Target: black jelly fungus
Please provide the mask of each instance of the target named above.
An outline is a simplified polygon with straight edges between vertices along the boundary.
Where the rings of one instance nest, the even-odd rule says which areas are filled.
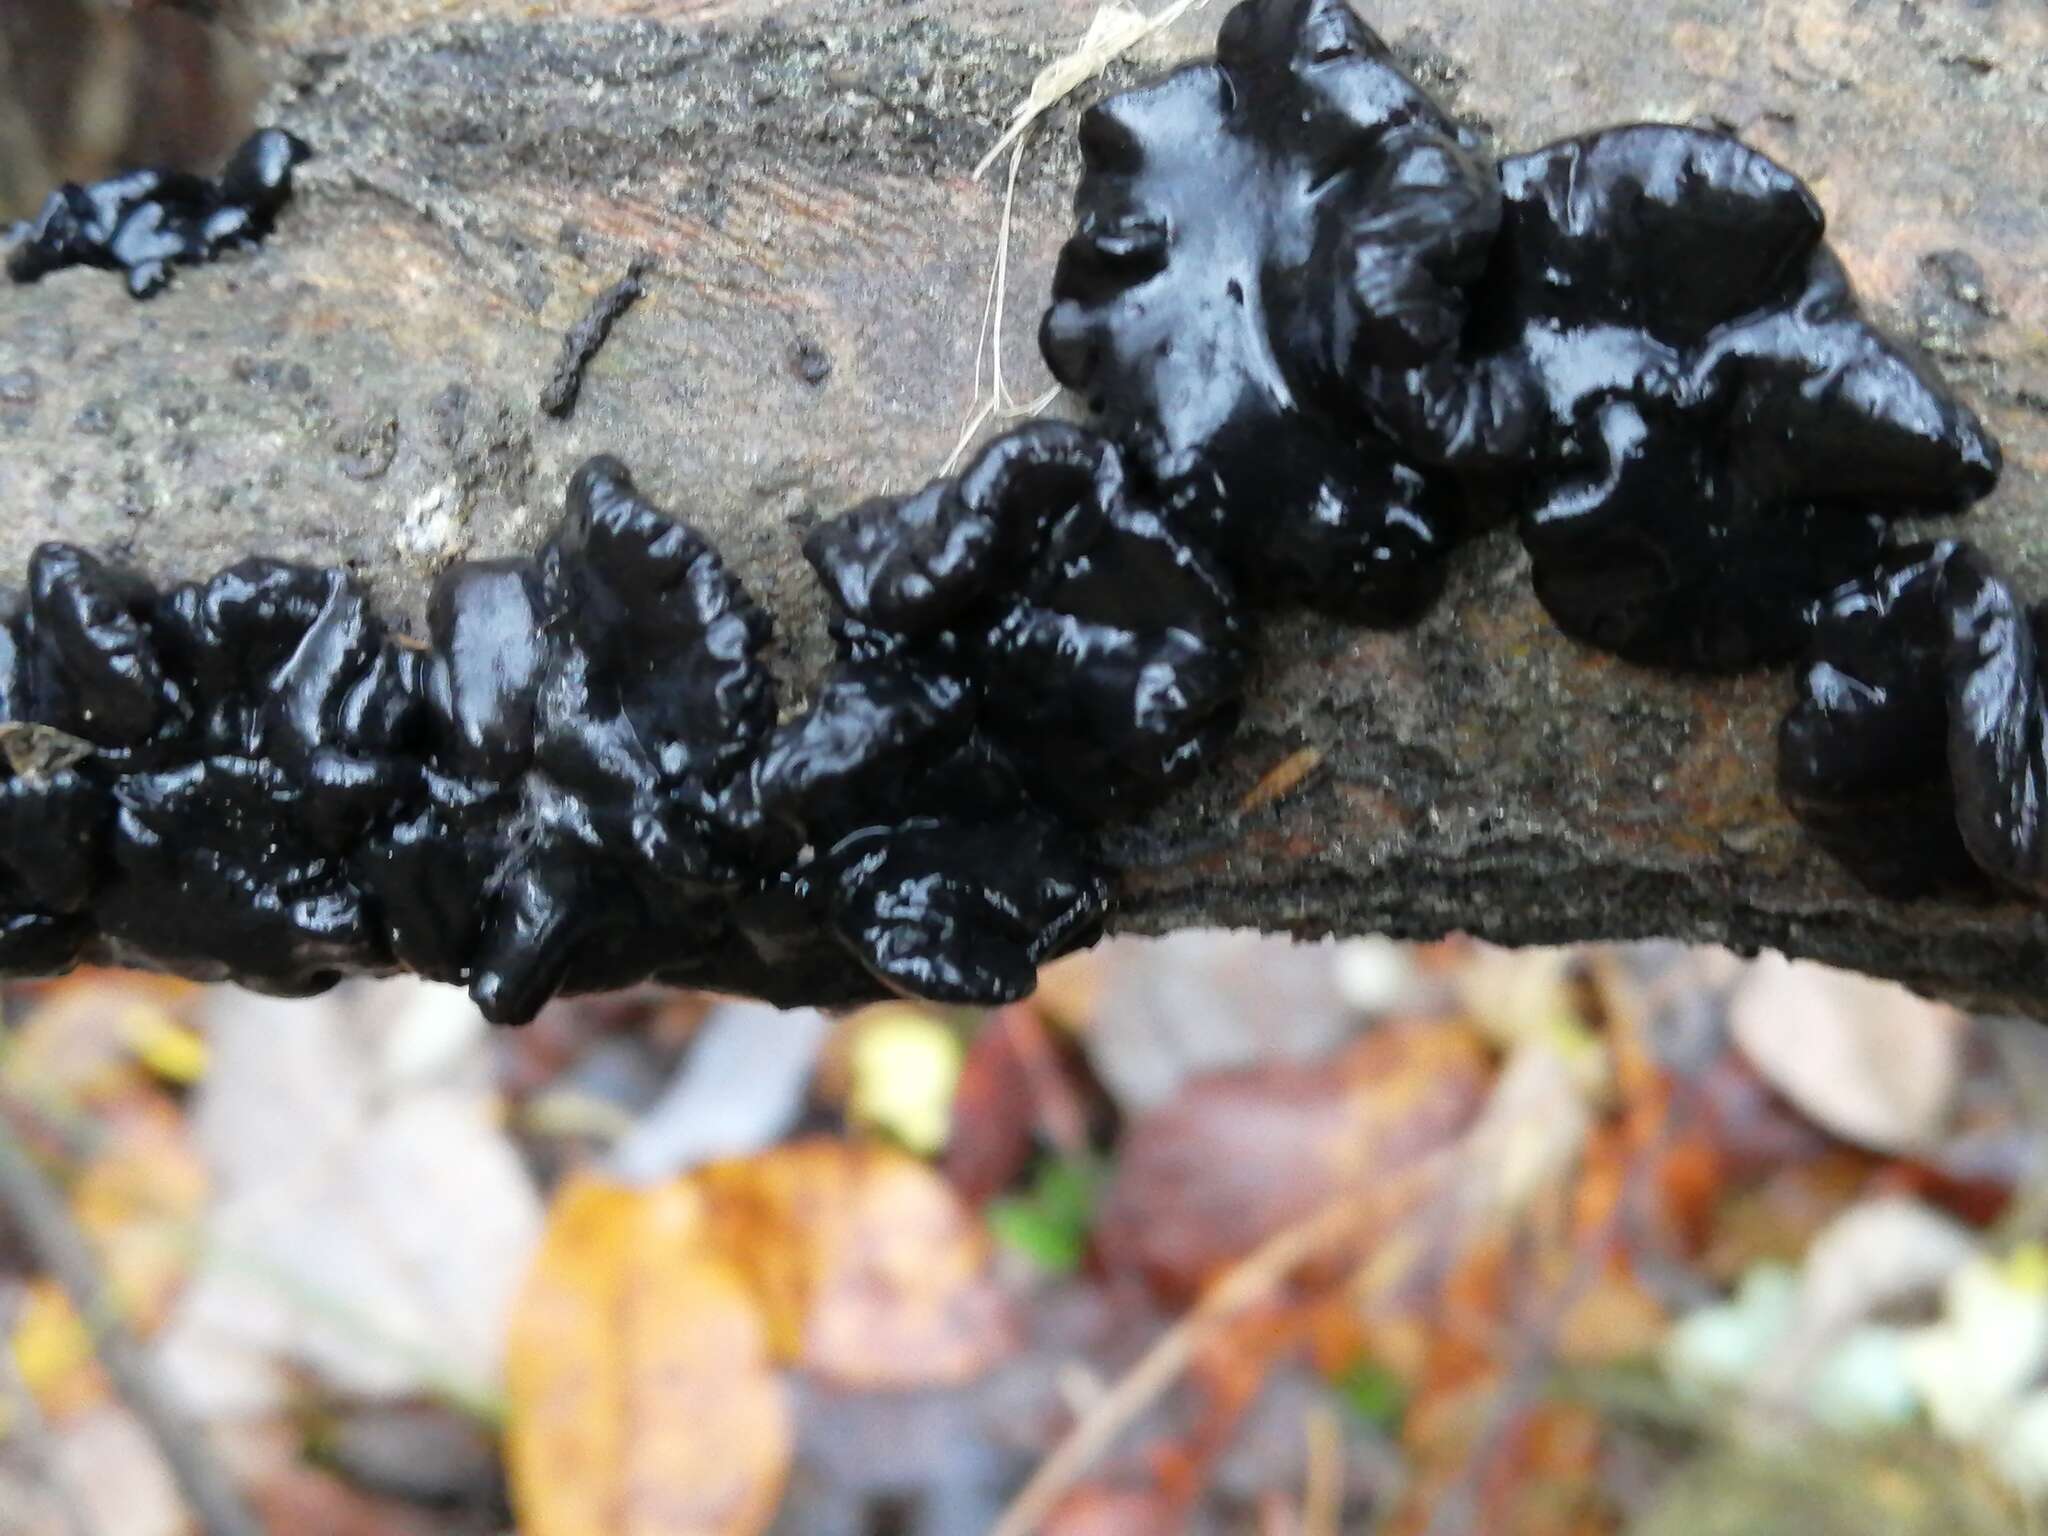
[[[85,186],[67,183],[51,194],[22,242],[9,255],[8,272],[14,281],[26,283],[75,265],[122,271],[134,298],[149,299],[169,283],[174,266],[210,263],[225,251],[259,243],[268,236],[291,193],[293,170],[311,156],[308,145],[285,130],[270,127],[250,135],[215,179],[178,171],[142,168]]]
[[[2039,644],[2047,626],[1967,544],[1894,545],[1900,514],[1963,510],[1996,483],[1998,446],[1922,363],[1863,319],[1809,188],[1730,135],[1664,125],[1624,125],[1493,162],[1342,0],[1242,0],[1223,21],[1215,56],[1103,101],[1082,118],[1084,173],[1039,339],[1052,372],[1084,398],[1092,425],[1037,421],[998,436],[957,476],[863,503],[813,529],[804,549],[833,606],[834,664],[785,712],[763,659],[769,623],[713,547],[645,500],[617,460],[594,458],[573,476],[560,526],[535,555],[453,566],[432,591],[424,642],[389,633],[347,574],[255,558],[167,592],[78,548],[39,549],[23,592],[0,591],[0,974],[48,973],[93,957],[304,994],[350,973],[407,970],[465,985],[492,1019],[527,1019],[553,994],[656,980],[821,1005],[899,993],[964,1004],[1022,996],[1041,962],[1096,936],[1110,896],[1100,840],[1212,763],[1239,718],[1256,605],[1298,601],[1361,623],[1408,622],[1434,599],[1456,538],[1516,518],[1541,600],[1572,635],[1644,664],[1727,671],[1808,651],[1778,753],[1782,791],[1817,839],[1888,896],[2004,890],[2048,902],[2048,714]],[[252,138],[216,182],[152,171],[58,192],[9,267],[23,281],[78,262],[124,269],[144,297],[179,263],[267,232],[306,148],[275,129]]]
[[[1572,139],[1502,162],[1506,207],[1480,334],[1538,380],[1539,423],[1519,512],[1539,596],[1567,631],[1636,661],[1726,671],[1792,656],[1804,641],[1814,604],[1833,587],[1873,568],[1887,540],[1886,521],[1903,513],[1958,510],[1989,492],[1998,476],[1999,452],[1980,424],[1925,368],[1863,320],[1840,264],[1822,242],[1823,218],[1809,191],[1790,173],[1725,134],[1643,124]]]
[[[1229,574],[1198,542],[1189,540],[1110,440],[1069,424],[1039,421],[997,438],[960,476],[901,499],[870,502],[812,531],[805,551],[851,622],[842,631],[848,655],[879,675],[892,671],[917,677],[926,691],[955,676],[965,680],[975,731],[1009,756],[1035,797],[1086,824],[1143,809],[1200,771],[1233,729],[1247,662],[1243,627]]]
[[[1081,123],[1084,173],[1040,340],[1048,363],[1153,482],[1172,526],[1218,550],[1252,597],[1297,600],[1368,623],[1405,620],[1431,599],[1445,547],[1464,530],[1515,517],[1540,599],[1568,633],[1636,662],[1695,670],[1735,671],[1821,647],[1808,681],[1826,698],[1860,698],[1843,667],[1862,664],[1861,686],[1890,701],[1869,720],[1802,711],[1786,726],[1785,786],[1818,836],[1841,851],[1873,839],[1865,819],[1881,799],[1900,833],[1860,859],[1866,877],[1892,888],[1995,879],[2039,893],[2039,717],[2025,625],[2001,583],[1977,576],[1969,603],[1982,660],[1963,682],[1960,638],[1905,638],[1899,626],[1927,601],[1914,583],[1885,595],[1922,556],[1894,552],[1891,523],[1901,515],[1960,511],[1993,490],[2001,467],[1996,441],[1920,359],[1863,317],[1811,191],[1790,172],[1728,134],[1652,123],[1605,129],[1491,163],[1342,0],[1243,0],[1224,21],[1215,56],[1094,106]],[[1937,647],[1964,706],[1929,683],[1921,647]],[[1943,560],[1945,592],[1980,563],[1968,552]]]
[[[1076,231],[1061,253],[1040,345],[1055,376],[1078,393],[1156,485],[1173,519],[1190,534],[1204,523],[1254,595],[1301,600],[1360,623],[1410,619],[1435,594],[1442,559],[1458,530],[1457,499],[1442,470],[1451,459],[1511,455],[1526,433],[1529,406],[1457,360],[1470,317],[1470,284],[1484,268],[1499,221],[1501,195],[1490,165],[1391,60],[1384,44],[1339,0],[1262,1],[1237,7],[1224,24],[1216,57],[1100,103],[1084,116]]]
[[[2040,614],[2030,614],[1983,554],[1965,543],[1947,541],[1890,551],[1882,567],[1830,594],[1778,741],[1780,783],[1789,803],[1816,837],[1878,892],[1903,899],[1985,883],[2039,901],[2048,900],[2048,701],[2039,646]]]
[[[1022,996],[1039,962],[1096,934],[1107,893],[1085,831],[1027,783],[984,701],[990,627],[1024,603],[1015,565],[986,569],[972,631],[856,640],[806,711],[777,726],[775,689],[761,658],[770,625],[712,547],[643,498],[620,463],[599,457],[575,473],[561,524],[535,556],[452,566],[432,591],[424,645],[389,633],[346,573],[254,558],[168,592],[68,545],[38,550],[26,592],[0,594],[0,730],[61,732],[79,748],[62,768],[0,770],[0,972],[45,974],[94,957],[299,996],[353,973],[405,969],[466,986],[490,1018],[525,1020],[556,992],[620,987],[647,978],[806,1002],[848,1002],[899,991],[954,1001]],[[1153,551],[1106,469],[1101,491],[1068,473],[1088,434],[1044,427],[1045,453],[1016,452],[1013,471],[969,481],[974,508],[1013,521],[1031,596],[1109,628],[1154,674],[1147,686],[1122,672],[1138,783],[1179,777],[1169,717],[1198,734],[1226,703],[1181,650],[1202,636],[1235,657],[1235,630],[1216,602],[1145,632],[1142,602],[1086,592],[1084,576],[1122,557],[1141,584]]]
[[[1249,588],[1366,621],[1401,621],[1429,600],[1445,548],[1464,529],[1518,516],[1542,601],[1577,637],[1644,663],[1728,671],[1795,654],[1821,595],[1874,564],[1898,513],[1958,509],[1990,491],[1999,470],[1996,444],[1924,367],[1862,320],[1811,193],[1790,173],[1728,135],[1660,124],[1612,128],[1493,163],[1398,67],[1386,45],[1341,0],[1245,0],[1224,21],[1216,57],[1100,103],[1082,122],[1085,171],[1040,341],[1050,366],[1171,492],[1181,521],[1212,520]]]

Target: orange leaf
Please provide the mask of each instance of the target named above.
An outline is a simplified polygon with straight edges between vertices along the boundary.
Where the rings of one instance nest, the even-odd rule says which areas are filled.
[[[925,1387],[973,1379],[995,1364],[1012,1347],[1013,1331],[1006,1304],[987,1274],[986,1234],[955,1190],[926,1164],[893,1148],[820,1140],[785,1145],[759,1157],[707,1167],[696,1176],[709,1207],[716,1246],[743,1270],[765,1313],[777,1354],[849,1390]]]
[[[688,1181],[636,1191],[583,1177],[563,1187],[512,1321],[507,1353],[508,1461],[520,1528],[528,1536],[745,1536],[766,1529],[779,1503],[791,1460],[791,1412],[770,1360],[767,1333],[745,1279],[707,1241],[705,1199]]]

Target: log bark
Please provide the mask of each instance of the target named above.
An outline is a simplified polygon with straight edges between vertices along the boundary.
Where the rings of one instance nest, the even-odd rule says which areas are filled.
[[[0,295],[0,568],[16,571],[46,537],[108,547],[160,575],[201,574],[251,550],[353,566],[397,612],[414,614],[439,563],[529,547],[551,522],[572,465],[598,449],[620,453],[653,496],[712,535],[776,614],[787,707],[826,655],[821,599],[797,555],[801,530],[866,494],[919,484],[943,463],[973,406],[975,352],[1001,214],[1001,179],[969,176],[1036,71],[1087,27],[1089,0],[930,0],[898,5],[776,0],[301,0],[259,24],[280,82],[267,112],[321,150],[275,240],[258,255],[186,274],[156,303],[131,305],[105,273],[74,273]],[[1462,929],[1510,943],[1660,935],[1782,950],[1878,973],[1966,1003],[2048,1017],[2048,915],[2021,905],[1888,904],[1865,894],[1801,835],[1773,788],[1773,733],[1791,685],[1783,673],[1705,682],[1637,670],[1567,642],[1539,609],[1511,534],[1464,549],[1443,602],[1414,630],[1375,634],[1295,615],[1268,623],[1249,719],[1225,770],[1119,841],[1122,929],[1154,932],[1197,923],[1422,936]],[[2005,441],[2007,482],[1965,525],[2030,594],[2048,597],[2048,14],[2036,0],[1532,0],[1510,7],[1385,0],[1367,12],[1430,86],[1510,149],[1613,120],[1713,118],[1808,177],[1874,316],[1925,346]],[[1047,382],[1031,343],[1077,167],[1068,108],[1037,133],[1019,181],[1003,357],[1020,397]],[[539,410],[563,338],[595,297],[644,259],[647,297],[616,325],[567,421]],[[1226,4],[1213,0],[1082,97],[1207,46]]]

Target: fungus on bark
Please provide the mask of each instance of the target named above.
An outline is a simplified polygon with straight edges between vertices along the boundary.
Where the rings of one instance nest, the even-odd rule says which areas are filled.
[[[1502,162],[1506,212],[1479,322],[1480,343],[1514,359],[1538,381],[1539,424],[1518,510],[1539,596],[1566,631],[1637,662],[1725,671],[1786,659],[1801,647],[1818,601],[1837,584],[1872,570],[1888,540],[1887,520],[1905,513],[1957,511],[1991,491],[1999,471],[1999,451],[1977,419],[1925,369],[1861,318],[1842,266],[1824,244],[1822,211],[1798,178],[1729,136],[1690,128],[1638,124],[1569,140]]]
[[[216,179],[162,168],[134,170],[90,185],[66,184],[52,193],[23,240],[9,255],[8,272],[15,282],[29,283],[66,268],[83,265],[124,272],[131,296],[149,299],[169,284],[174,266],[210,263],[226,251],[259,243],[269,235],[292,190],[292,172],[312,154],[305,142],[280,128],[258,130],[241,145]]]
[[[1145,809],[1199,772],[1233,729],[1247,660],[1229,579],[1139,491],[1113,443],[1075,426],[1042,421],[999,437],[955,480],[863,504],[812,532],[805,549],[841,613],[836,628],[842,655],[809,711],[777,732],[756,775],[762,807],[831,852],[848,940],[880,977],[925,995],[1006,999],[1028,992],[1036,962],[1098,929],[1108,892],[1087,840],[1090,829]],[[935,881],[924,872],[953,842],[958,870]]]
[[[1243,0],[1224,21],[1216,57],[1104,102],[1083,119],[1085,172],[1040,340],[1055,374],[1085,396],[1100,429],[1040,421],[999,436],[959,477],[864,503],[814,529],[804,549],[834,605],[835,665],[785,717],[762,659],[769,623],[710,545],[643,499],[616,460],[592,459],[572,479],[564,521],[535,557],[456,565],[435,585],[424,643],[389,634],[346,574],[255,559],[168,592],[65,545],[37,552],[26,591],[0,600],[0,972],[49,972],[94,956],[294,993],[400,967],[467,986],[491,1018],[527,1019],[551,994],[657,981],[840,1004],[895,991],[948,1002],[1005,1002],[1030,990],[1037,965],[1096,936],[1110,895],[1098,840],[1196,776],[1228,741],[1242,704],[1252,604],[1299,600],[1364,623],[1408,621],[1432,600],[1451,541],[1471,526],[1518,514],[1542,601],[1570,632],[1635,660],[1695,668],[1740,668],[1813,646],[1780,747],[1784,792],[1818,837],[1892,895],[1991,880],[2048,900],[2048,715],[2038,650],[2043,625],[1966,545],[1889,547],[1891,516],[1960,508],[1991,489],[1999,453],[1973,415],[1859,315],[1808,190],[1729,136],[1653,124],[1611,129],[1492,165],[1341,0]],[[126,267],[142,293],[164,277],[153,231],[252,239],[266,228],[304,146],[276,132],[252,141],[218,186],[157,178],[61,192],[15,267],[82,259]]]
[[[435,584],[424,645],[388,634],[346,574],[255,559],[167,593],[65,545],[38,551],[28,592],[0,599],[0,730],[41,729],[78,743],[75,761],[0,778],[0,971],[49,972],[97,956],[294,994],[320,990],[348,972],[404,969],[467,986],[490,1018],[524,1020],[556,992],[613,988],[649,978],[797,1001],[849,1002],[896,991],[947,1001],[1001,1001],[1029,991],[1037,964],[1097,935],[1108,892],[1088,832],[1182,784],[1230,729],[1245,661],[1227,584],[1125,487],[1116,450],[1082,429],[1042,423],[996,441],[959,480],[860,508],[815,533],[810,552],[842,603],[842,658],[806,709],[777,726],[764,616],[708,544],[644,500],[616,460],[593,459],[573,477],[564,522],[535,558],[462,563]]]
[[[1831,595],[1780,735],[1779,779],[1789,802],[1815,836],[1878,893],[1902,899],[1978,885],[2048,903],[2048,696],[2041,659],[2048,606],[2029,613],[1981,551],[1948,540],[1893,550],[1882,567]]]
[[[1990,491],[1999,453],[1973,415],[1860,317],[1810,192],[1790,174],[1728,135],[1656,124],[1614,128],[1491,164],[1342,0],[1244,0],[1223,23],[1216,56],[1094,107],[1081,125],[1085,170],[1041,340],[1049,364],[1183,501],[1185,518],[1213,520],[1252,587],[1367,621],[1409,617],[1430,597],[1441,556],[1458,531],[1518,513],[1542,601],[1572,634],[1640,662],[1730,670],[1794,654],[1824,593],[1873,564],[1885,542],[1883,519],[1906,511],[1955,510]]]
[[[1062,251],[1040,340],[1048,364],[1141,464],[1185,529],[1206,525],[1255,594],[1302,601],[1358,622],[1409,620],[1436,594],[1443,557],[1459,531],[1458,502],[1440,468],[1456,459],[1512,456],[1526,437],[1529,409],[1522,383],[1458,365],[1474,283],[1484,269],[1500,217],[1500,190],[1488,163],[1431,100],[1393,65],[1385,45],[1343,3],[1261,2],[1236,7],[1223,24],[1217,56],[1100,103],[1083,117],[1076,231]]]

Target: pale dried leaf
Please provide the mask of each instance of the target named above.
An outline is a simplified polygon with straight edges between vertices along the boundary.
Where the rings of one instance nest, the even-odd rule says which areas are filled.
[[[296,1004],[223,992],[209,1006],[214,1066],[196,1105],[200,1140],[224,1197],[211,1213],[202,1243],[207,1261],[184,1307],[186,1325],[312,1371],[336,1388],[370,1398],[438,1391],[486,1399],[496,1391],[504,1317],[539,1234],[541,1213],[530,1175],[503,1131],[480,1037],[465,1057],[442,1059],[427,1079],[387,1077],[389,1027],[421,993],[402,987]],[[398,1006],[380,1012],[380,996]]]
[[[1960,1076],[1968,1020],[1955,1009],[1922,999],[1896,985],[1773,954],[1756,961],[1730,1001],[1730,1028],[1738,1045],[1763,1078],[1813,1120],[1838,1137],[1877,1152],[1908,1153],[1928,1148],[1946,1129]]]

